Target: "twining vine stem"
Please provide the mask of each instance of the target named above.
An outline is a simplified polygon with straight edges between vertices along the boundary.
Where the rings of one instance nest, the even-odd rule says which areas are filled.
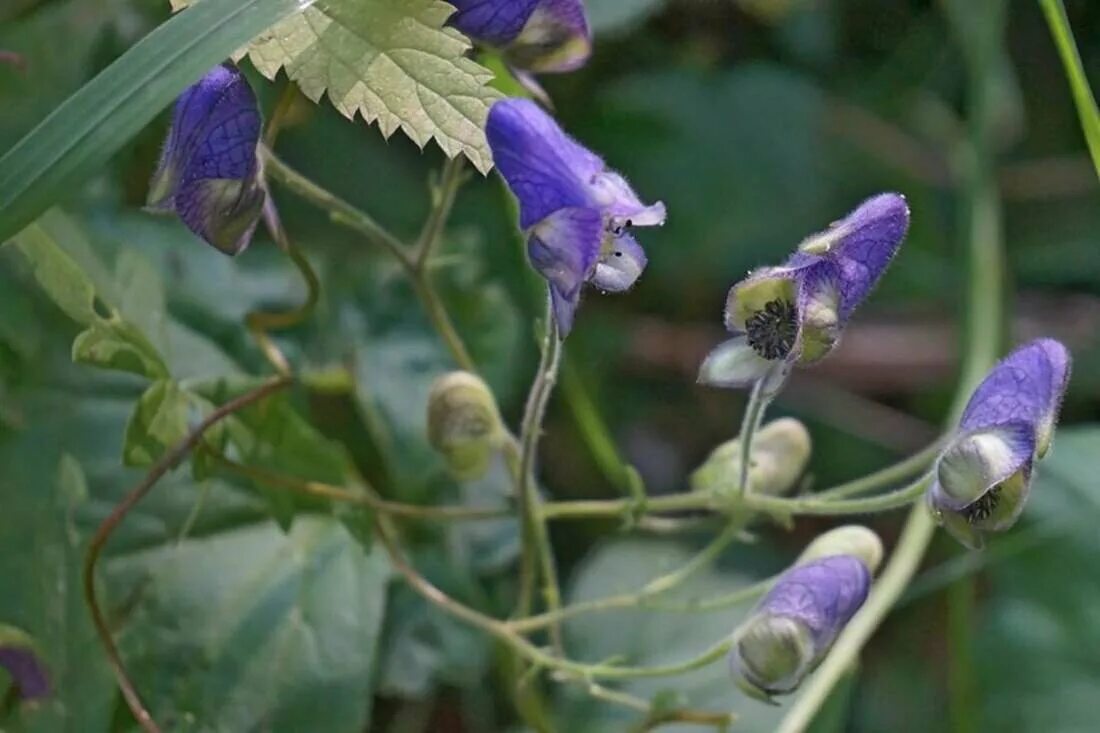
[[[94,627],[103,645],[123,696],[137,721],[147,733],[159,733],[160,729],[153,719],[128,675],[97,597],[95,572],[97,563],[103,549],[113,533],[133,508],[152,490],[159,480],[182,461],[201,441],[206,431],[233,414],[289,386],[292,380],[287,376],[279,376],[215,409],[187,434],[185,438],[165,453],[152,467],[145,476],[115,507],[99,526],[89,543],[83,567],[83,592],[91,614]]]
[[[540,361],[532,384],[521,425],[519,470],[517,492],[517,502],[521,522],[524,529],[522,546],[519,616],[529,616],[531,595],[534,583],[536,558],[539,564],[538,571],[542,576],[544,601],[551,613],[560,607],[560,594],[555,563],[535,477],[535,459],[547,406],[556,381],[561,362],[562,344],[553,317],[552,307],[549,298],[544,320],[545,333]],[[556,622],[550,625],[551,641],[559,655],[564,653],[560,628]]]

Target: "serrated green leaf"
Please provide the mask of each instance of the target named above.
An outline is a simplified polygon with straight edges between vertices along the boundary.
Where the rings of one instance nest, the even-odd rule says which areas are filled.
[[[187,433],[188,399],[175,381],[162,379],[153,383],[143,394],[136,405],[127,424],[123,453],[124,464],[131,466],[148,466],[155,462],[166,450],[183,439]]]
[[[105,162],[186,88],[219,62],[279,20],[309,4],[309,0],[207,0],[197,9],[176,15],[150,33],[66,101],[0,159],[0,243],[13,236],[64,195],[100,169]]]
[[[247,51],[250,59],[260,72],[272,80],[282,68],[310,100],[317,102],[326,94],[336,109],[351,120],[359,113],[368,123],[376,122],[386,138],[400,129],[421,148],[433,139],[450,158],[463,153],[484,174],[493,164],[483,129],[490,105],[502,95],[490,85],[494,74],[466,56],[471,43],[458,31],[444,26],[454,7],[438,0],[320,0],[315,6],[282,21],[254,40]],[[171,0],[174,8],[194,4],[194,0]]]

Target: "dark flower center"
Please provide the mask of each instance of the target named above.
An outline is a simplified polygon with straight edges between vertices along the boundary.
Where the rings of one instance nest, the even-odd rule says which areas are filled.
[[[987,519],[992,515],[1000,501],[1001,486],[997,485],[962,510],[963,517],[971,524]]]
[[[777,299],[767,302],[763,309],[753,312],[746,320],[746,331],[748,344],[761,356],[770,360],[783,359],[789,354],[794,345],[798,333],[797,310],[794,304],[785,300]]]

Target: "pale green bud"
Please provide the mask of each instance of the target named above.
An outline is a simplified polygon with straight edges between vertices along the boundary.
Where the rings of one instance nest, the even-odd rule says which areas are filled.
[[[875,572],[881,563],[884,552],[882,542],[876,533],[865,527],[857,525],[845,525],[833,529],[815,538],[803,551],[794,564],[802,565],[821,558],[837,555],[848,555],[859,558],[871,573]]]
[[[769,423],[757,431],[753,439],[747,491],[758,494],[782,495],[791,491],[805,471],[812,452],[811,438],[805,426],[794,418],[780,418]],[[735,493],[738,489],[741,446],[739,437],[718,446],[702,466],[692,474],[691,482],[693,490],[724,494]]]
[[[452,372],[437,379],[432,386],[428,400],[428,438],[430,443],[445,459],[452,474],[460,480],[472,480],[483,476],[488,469],[493,455],[500,446],[504,436],[503,426],[495,400],[489,388],[481,378],[468,372]]]
[[[769,694],[782,694],[795,689],[816,660],[812,634],[805,624],[793,618],[772,616],[762,614],[751,622],[739,640],[735,652],[730,658],[731,670],[735,676],[741,677],[755,688]]]

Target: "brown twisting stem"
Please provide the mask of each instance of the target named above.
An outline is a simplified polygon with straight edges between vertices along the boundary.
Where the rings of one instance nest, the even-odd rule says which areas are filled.
[[[229,416],[292,384],[288,376],[280,376],[230,401],[213,411],[188,433],[186,437],[167,452],[154,464],[143,479],[133,488],[102,522],[90,541],[83,568],[83,589],[96,631],[103,645],[123,696],[135,719],[147,733],[161,733],[128,675],[97,597],[95,578],[96,565],[104,547],[113,533],[133,508],[150,492],[160,479],[181,462],[201,441],[206,431]]]

